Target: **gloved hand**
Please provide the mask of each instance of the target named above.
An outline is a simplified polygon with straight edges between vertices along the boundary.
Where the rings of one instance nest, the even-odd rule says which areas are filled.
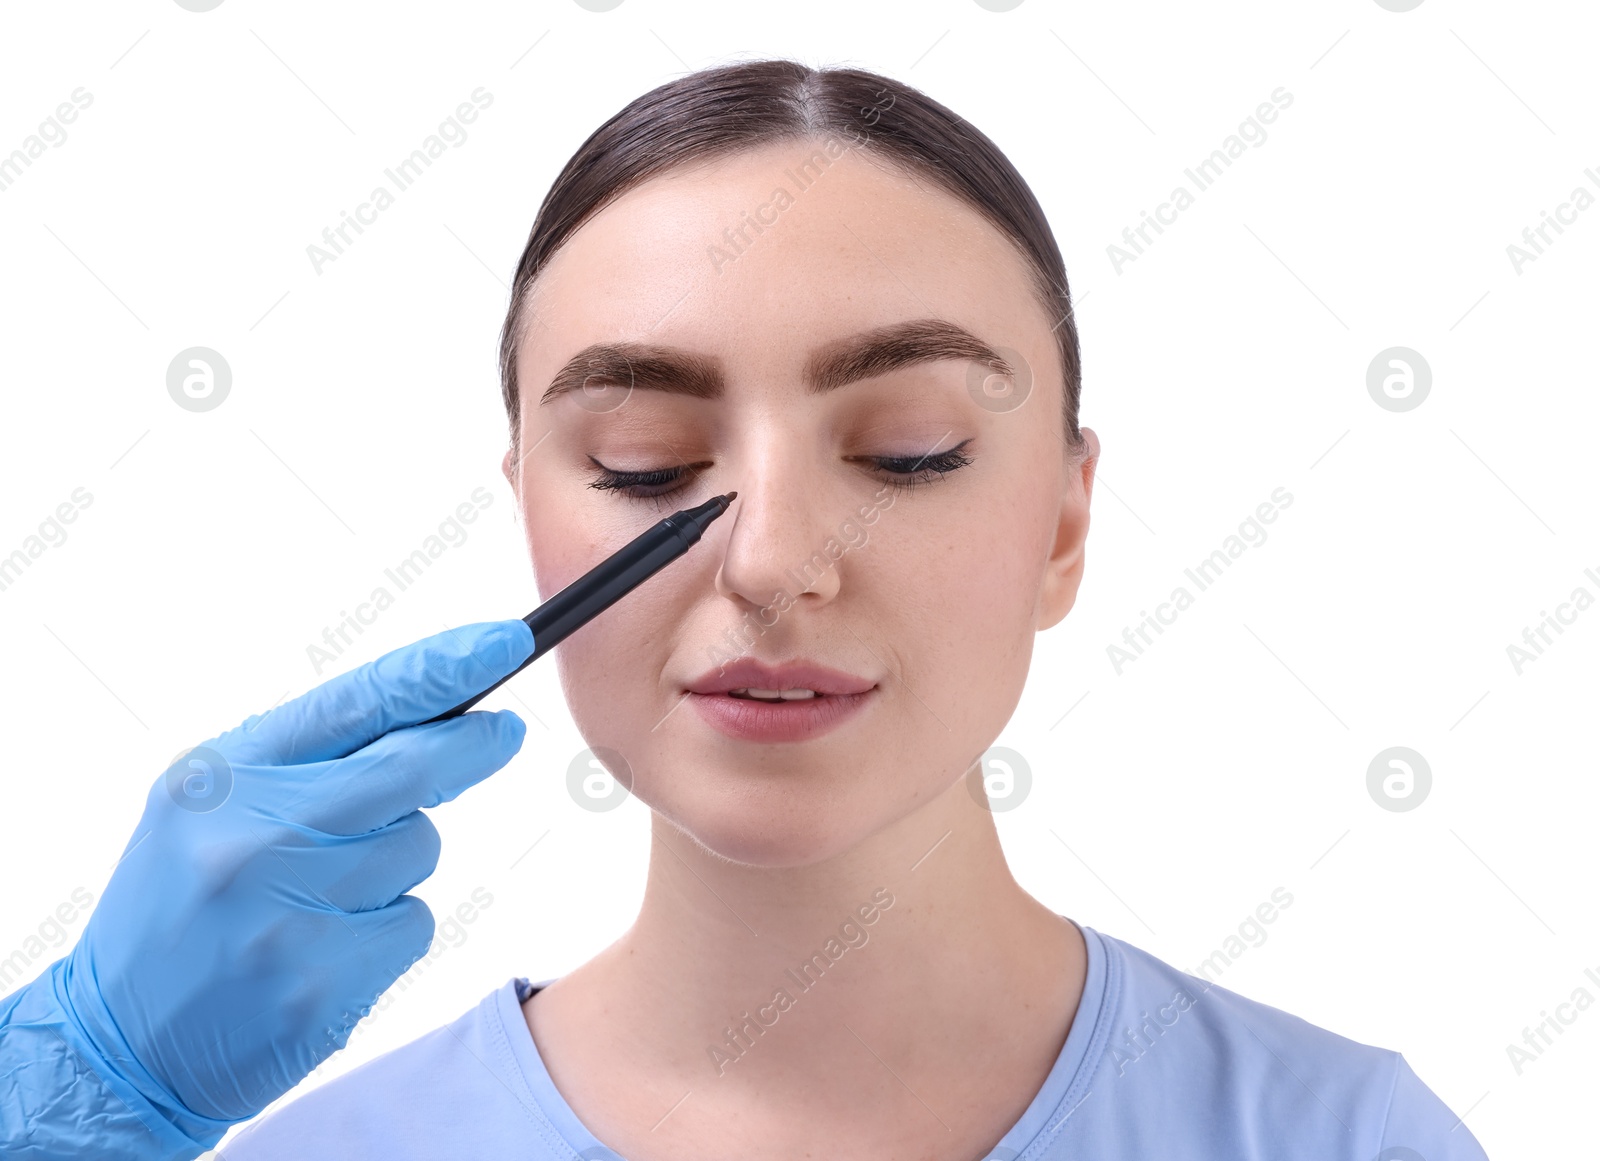
[[[532,634],[523,620],[471,624],[401,648],[192,749],[154,782],[142,816],[76,946],[27,987],[0,1002],[0,1155],[10,1157],[189,1158],[216,1144],[230,1125],[255,1115],[345,1044],[356,1020],[428,949],[434,934],[434,919],[424,902],[405,893],[434,871],[441,846],[436,828],[418,808],[444,803],[503,766],[520,749],[526,726],[512,711],[474,712],[431,725],[416,725],[460,703],[518,667],[533,650]]]

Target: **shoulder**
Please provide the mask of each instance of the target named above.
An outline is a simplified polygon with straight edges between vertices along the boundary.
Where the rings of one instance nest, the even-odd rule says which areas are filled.
[[[1178,969],[1126,942],[1095,932],[1105,954],[1106,984],[1096,1045],[1095,1084],[1125,1108],[1139,1109],[1145,1097],[1158,1097],[1176,1117],[1191,1121],[1188,1132],[1202,1132],[1236,1150],[1196,1156],[1313,1156],[1371,1159],[1382,1151],[1405,1147],[1430,1161],[1481,1161],[1484,1153],[1460,1120],[1420,1081],[1398,1052],[1362,1043]],[[1395,1160],[1413,1156],[1395,1151]]]
[[[1184,1048],[1215,1055],[1233,1066],[1243,1066],[1247,1060],[1280,1059],[1279,1073],[1295,1063],[1311,1074],[1374,1087],[1387,1093],[1399,1054],[1352,1040],[1285,1011],[1251,999],[1200,976],[1187,973],[1126,942],[1102,934],[1108,952],[1109,976],[1121,975],[1117,1011],[1123,1025],[1112,1034],[1108,1049],[1123,1074],[1188,1023],[1198,1034],[1185,1038]]]
[[[256,1161],[292,1157],[304,1161],[326,1158],[347,1161],[368,1157],[400,1161],[438,1157],[447,1135],[450,1153],[464,1156],[527,1155],[528,1142],[549,1134],[508,1041],[504,1015],[507,1004],[516,1009],[516,980],[511,980],[455,1020],[291,1099],[253,1121],[218,1152],[219,1161]],[[473,1117],[462,1118],[463,1108],[474,1109]]]

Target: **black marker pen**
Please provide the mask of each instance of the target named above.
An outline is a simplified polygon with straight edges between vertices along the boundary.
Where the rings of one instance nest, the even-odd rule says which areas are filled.
[[[470,699],[422,724],[444,720],[461,714],[629,592],[689,550],[700,539],[705,529],[728,509],[738,492],[731,492],[666,517],[523,618],[532,631],[535,645],[532,654],[515,670]]]

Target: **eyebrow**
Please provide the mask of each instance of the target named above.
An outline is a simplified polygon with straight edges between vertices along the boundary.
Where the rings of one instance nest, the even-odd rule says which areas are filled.
[[[948,360],[978,361],[1004,376],[1014,376],[1015,370],[994,348],[956,324],[935,317],[888,324],[828,344],[812,352],[803,369],[803,381],[809,394],[823,394],[863,379],[884,375],[909,366]],[[595,343],[581,350],[563,365],[541,397],[541,405],[591,383],[660,391],[702,399],[719,399],[727,386],[718,359],[665,345],[631,342]]]

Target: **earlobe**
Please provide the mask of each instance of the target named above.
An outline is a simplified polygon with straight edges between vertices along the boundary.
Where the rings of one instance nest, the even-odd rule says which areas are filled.
[[[508,448],[502,460],[502,472],[515,492],[516,486],[516,482],[513,471],[514,455],[513,449]]]

